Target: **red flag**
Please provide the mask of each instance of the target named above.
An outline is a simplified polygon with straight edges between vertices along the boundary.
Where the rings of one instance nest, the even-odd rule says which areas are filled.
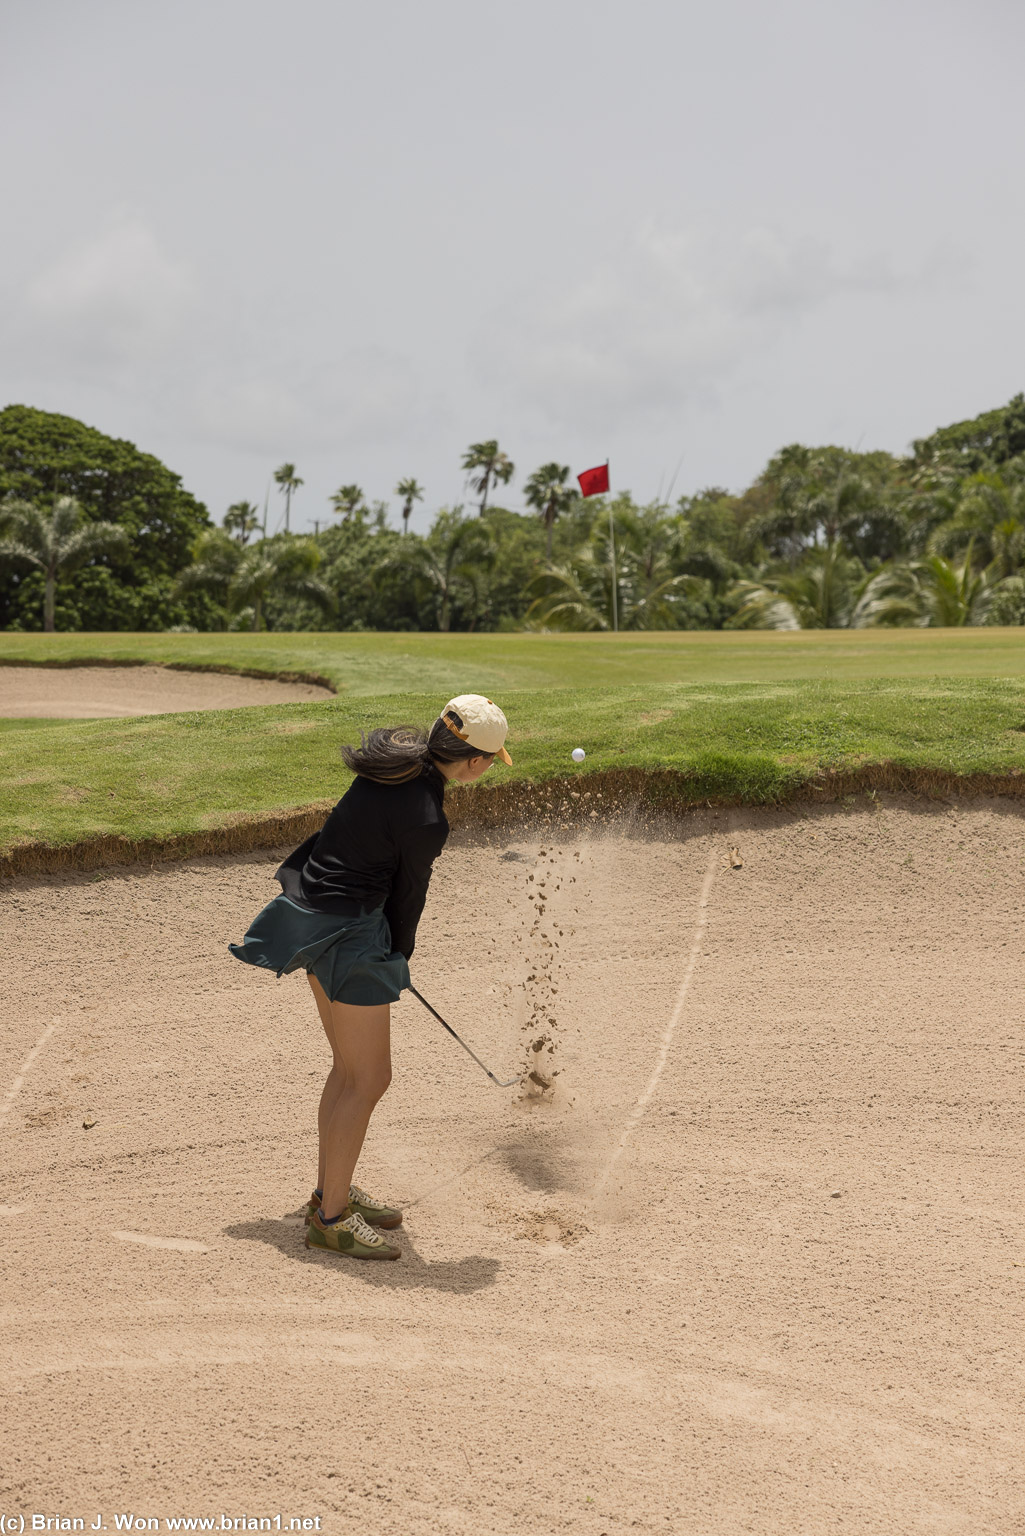
[[[577,476],[581,489],[581,493],[584,498],[597,494],[608,492],[610,488],[608,462],[604,464],[584,471]]]

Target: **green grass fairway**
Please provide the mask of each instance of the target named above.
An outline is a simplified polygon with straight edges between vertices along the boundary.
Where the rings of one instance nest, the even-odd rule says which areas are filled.
[[[571,775],[571,749],[581,744],[589,755],[577,778],[585,788],[589,773],[611,769],[676,770],[680,779],[653,781],[652,789],[690,801],[710,797],[759,804],[783,799],[814,782],[823,771],[857,770],[876,763],[960,777],[1025,771],[1025,680],[948,681],[661,686],[510,692],[505,699],[514,769],[492,768],[486,784]],[[338,758],[338,745],[374,723],[428,721],[438,707],[439,689],[433,692],[116,720],[69,721],[0,733],[0,854],[27,842],[63,849],[87,838],[165,839],[227,826],[241,814],[262,816],[339,796],[349,779]]]
[[[428,693],[446,697],[463,691],[479,691],[500,698],[511,690],[709,683],[774,682],[808,679],[851,681],[879,678],[972,677],[1025,677],[1025,628],[978,628],[950,630],[751,632],[652,632],[615,635],[473,635],[349,633],[236,634],[0,634],[0,666],[5,662],[136,661],[323,676],[340,692],[357,695]]]

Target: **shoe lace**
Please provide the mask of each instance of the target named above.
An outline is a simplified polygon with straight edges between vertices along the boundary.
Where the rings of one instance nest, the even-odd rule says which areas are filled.
[[[354,1212],[340,1224],[345,1226],[357,1240],[370,1246],[380,1245],[383,1241],[373,1227],[368,1224],[359,1212]]]
[[[350,1189],[350,1202],[357,1202],[371,1208],[379,1210],[387,1209],[385,1203],[377,1200],[359,1187],[351,1184]]]

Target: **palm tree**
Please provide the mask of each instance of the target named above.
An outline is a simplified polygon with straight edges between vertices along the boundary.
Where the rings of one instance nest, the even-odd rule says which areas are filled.
[[[551,564],[553,528],[558,517],[569,510],[579,498],[578,491],[566,483],[570,473],[570,467],[551,462],[540,467],[526,482],[525,497],[527,504],[535,508],[546,529],[546,560]]]
[[[1012,574],[1021,563],[1025,544],[1025,483],[1008,483],[997,473],[978,473],[964,482],[953,515],[932,530],[928,547],[931,552],[950,557],[972,544],[983,564],[995,564],[1002,578]]]
[[[611,569],[606,555],[594,544],[579,552],[573,560],[561,566],[551,566],[533,579],[532,586],[546,588],[529,608],[525,617],[526,627],[578,631],[603,631],[609,628]],[[707,597],[711,590],[707,580],[685,573],[673,574],[667,566],[646,582],[637,579],[639,573],[636,566],[632,569],[621,568],[619,572],[618,616],[621,630],[669,629],[678,627],[680,599]]]
[[[174,588],[176,596],[197,589],[209,592],[226,610],[228,605],[228,592],[242,559],[243,544],[223,529],[212,528],[204,531],[197,539],[192,550],[192,563],[179,574]]]
[[[481,496],[480,517],[486,511],[488,491],[492,484],[508,483],[512,477],[515,466],[505,453],[499,449],[498,440],[488,440],[470,445],[462,460],[462,468],[468,472],[470,485]]]
[[[250,535],[260,527],[260,517],[258,508],[251,502],[243,500],[228,507],[223,520],[223,528],[236,538],[241,545],[247,545]]]
[[[408,478],[400,481],[397,485],[395,494],[403,498],[402,516],[403,520],[403,535],[408,531],[408,525],[414,502],[423,499],[424,493],[415,478]]]
[[[236,613],[245,608],[252,608],[251,630],[255,632],[261,628],[264,602],[272,589],[286,595],[310,598],[327,613],[334,607],[334,598],[329,588],[315,573],[322,560],[321,551],[311,539],[298,537],[281,542],[263,541],[243,552],[228,586],[227,597],[229,611]]]
[[[928,555],[923,559],[895,564],[877,573],[866,586],[858,606],[858,626],[964,627],[985,624],[994,597],[1003,584],[997,581],[990,570],[975,571],[972,566],[972,547],[970,543],[961,563],[957,564],[937,554]]]
[[[291,463],[283,463],[274,473],[274,478],[285,497],[285,533],[290,532],[290,504],[293,492],[305,483],[295,475],[295,465]]]
[[[55,632],[55,588],[58,574],[66,574],[103,555],[128,553],[130,545],[126,530],[110,521],[87,522],[81,505],[71,497],[59,497],[51,511],[45,512],[29,502],[9,500],[0,507],[0,556],[36,567],[44,572],[44,632]]]
[[[450,630],[453,598],[461,591],[471,590],[479,606],[481,582],[493,565],[495,556],[494,536],[489,526],[464,518],[461,507],[440,510],[426,538],[414,540],[390,563],[413,570],[415,576],[433,590],[438,606],[438,627],[443,633]]]
[[[528,629],[583,631],[603,631],[609,629],[609,573],[606,563],[599,560],[593,547],[587,546],[571,560],[562,565],[549,565],[545,572],[534,577],[529,586],[543,589],[524,615],[524,627]]]
[[[348,484],[340,487],[330,499],[330,504],[334,512],[342,516],[346,522],[358,517],[361,511],[365,513],[364,493],[357,484]]]
[[[325,611],[331,611],[335,603],[331,590],[314,574],[322,561],[321,551],[311,539],[303,537],[264,540],[246,549],[220,529],[209,529],[199,536],[194,547],[192,564],[180,574],[176,583],[177,593],[197,589],[209,590],[230,614],[239,614],[245,607],[252,610],[251,629],[260,630],[266,596],[273,590],[288,595],[309,597]]]
[[[907,531],[907,552],[915,558],[928,552],[933,535],[937,528],[955,519],[960,501],[960,484],[935,481],[916,483],[917,477],[913,476],[910,489],[902,498]]]
[[[850,553],[881,559],[906,548],[906,525],[896,510],[885,503],[881,491],[851,466],[848,454],[839,452],[835,463],[831,454],[818,455],[800,445],[793,445],[778,456],[774,481],[775,499],[771,509],[749,521],[745,534],[749,550],[761,542],[773,556],[796,564],[808,550],[842,541]]]
[[[699,574],[679,568],[688,561],[684,546],[686,527],[679,518],[667,519],[661,504],[635,509],[625,497],[613,505],[619,559],[617,577],[619,621],[622,629],[637,630],[678,627],[683,599],[708,597],[712,585]],[[527,622],[547,628],[579,630],[604,630],[609,627],[612,569],[609,546],[610,530],[604,518],[595,522],[590,538],[563,565],[550,565],[533,579],[532,587],[542,593],[528,609]]]
[[[992,603],[987,613],[987,624],[1005,626],[1025,626],[1025,578],[1019,575],[1013,575],[1000,581],[995,588]]]
[[[990,532],[992,559],[988,570],[999,580],[1006,579],[1018,573],[1025,562],[1025,523],[1013,517],[994,524]]]
[[[859,615],[858,605],[864,583],[863,570],[859,562],[847,555],[837,538],[824,548],[811,553],[797,570],[764,575],[760,579],[739,581],[732,591],[743,600],[734,620],[735,626],[782,630],[817,628],[847,628],[867,621]]]

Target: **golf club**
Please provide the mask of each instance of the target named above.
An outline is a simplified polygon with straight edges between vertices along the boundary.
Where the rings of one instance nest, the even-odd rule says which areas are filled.
[[[442,1026],[447,1030],[482,1069],[495,1085],[502,1087],[512,1086],[520,1081],[519,1075],[507,1081],[499,1080],[485,1065],[480,1059],[458,1034],[417,990],[411,984],[409,990],[423,1005]]]

